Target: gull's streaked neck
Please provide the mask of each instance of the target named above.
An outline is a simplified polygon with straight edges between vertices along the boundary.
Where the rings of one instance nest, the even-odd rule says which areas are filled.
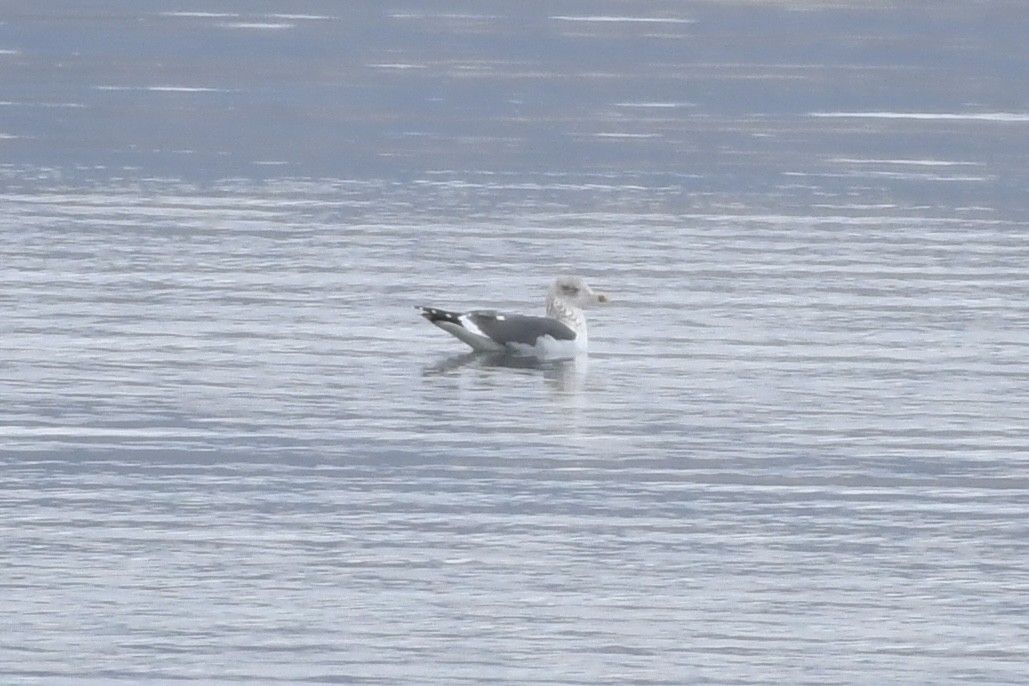
[[[580,335],[586,335],[586,321],[584,313],[571,299],[563,295],[556,283],[548,293],[546,301],[546,315],[567,325]]]

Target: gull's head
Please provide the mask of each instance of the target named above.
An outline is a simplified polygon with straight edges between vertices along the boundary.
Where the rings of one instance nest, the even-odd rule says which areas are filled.
[[[609,303],[609,297],[604,293],[592,290],[585,280],[579,276],[562,275],[557,278],[550,290],[550,297],[558,298],[576,306],[582,307],[597,303]]]

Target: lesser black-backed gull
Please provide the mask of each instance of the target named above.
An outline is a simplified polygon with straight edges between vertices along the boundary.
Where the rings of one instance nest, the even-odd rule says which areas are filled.
[[[533,316],[498,312],[493,310],[477,310],[465,312],[454,312],[423,306],[418,308],[427,320],[461,340],[478,352],[508,352],[550,359],[568,358],[587,352],[587,329],[585,316],[580,308],[591,304],[608,302],[608,295],[593,291],[581,276],[559,276],[549,290],[546,300],[546,316]]]

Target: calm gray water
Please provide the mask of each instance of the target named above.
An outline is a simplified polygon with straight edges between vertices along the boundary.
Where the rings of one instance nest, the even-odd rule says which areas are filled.
[[[889,6],[874,2],[554,3],[219,3],[215,8],[168,2],[10,2],[0,12],[0,668],[4,684],[220,683],[805,684],[1029,684],[1029,235],[1029,55],[1024,8],[1018,1]],[[518,367],[467,356],[462,344],[418,318],[414,304],[536,311],[557,272],[583,273],[614,302],[592,311],[589,362]]]

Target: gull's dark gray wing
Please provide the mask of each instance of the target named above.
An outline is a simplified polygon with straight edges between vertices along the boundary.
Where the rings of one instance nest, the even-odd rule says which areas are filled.
[[[499,313],[492,311],[472,311],[466,315],[484,335],[501,344],[519,343],[531,346],[536,344],[538,339],[548,335],[557,340],[574,340],[577,334],[569,327],[558,320],[546,317]]]

